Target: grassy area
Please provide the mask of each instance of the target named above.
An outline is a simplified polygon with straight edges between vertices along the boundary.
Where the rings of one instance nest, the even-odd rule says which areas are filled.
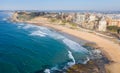
[[[58,20],[54,18],[50,18],[50,22],[57,22]]]
[[[34,18],[40,16],[40,13],[38,12],[39,13],[35,12],[37,13],[33,12],[29,13],[21,12],[19,13],[18,14],[18,19],[20,20],[24,20],[24,21],[33,19]]]
[[[114,26],[108,26],[107,29],[108,31],[117,33],[118,30],[120,30],[120,27]]]
[[[28,20],[32,20],[30,19],[34,18],[28,15],[19,15],[18,18],[20,20],[26,20],[24,21]]]
[[[57,23],[55,22],[59,23],[59,24],[64,26],[65,25],[71,26],[69,27],[72,29],[76,29],[77,28],[77,24],[71,22],[65,21],[67,20],[62,20],[54,18],[50,18],[50,22]]]
[[[69,22],[69,23],[71,27],[71,29],[76,29],[77,28],[77,24]]]
[[[65,20],[62,20],[63,25],[64,24],[69,23]]]

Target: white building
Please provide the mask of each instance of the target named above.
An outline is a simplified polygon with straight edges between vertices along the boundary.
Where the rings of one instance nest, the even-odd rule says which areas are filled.
[[[86,15],[84,14],[79,14],[79,12],[76,16],[76,18],[75,22],[77,23],[81,23],[85,21],[86,19]]]
[[[99,21],[99,23],[98,30],[101,31],[106,31],[107,27],[107,21],[106,20],[103,20]]]
[[[96,20],[96,16],[94,15],[90,15],[89,20],[90,21],[95,21]]]

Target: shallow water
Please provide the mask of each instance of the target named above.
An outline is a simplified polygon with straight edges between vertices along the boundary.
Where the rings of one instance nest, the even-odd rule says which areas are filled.
[[[1,13],[0,14],[0,73],[33,73],[42,70],[49,71],[54,69],[59,68],[59,64],[61,66],[68,66],[68,67],[74,64],[79,61],[80,63],[84,63],[88,58],[88,54],[89,54],[88,50],[84,48],[78,43],[55,31],[45,27],[33,25],[31,24],[18,23],[14,23],[10,22],[6,19],[9,15],[3,12]]]

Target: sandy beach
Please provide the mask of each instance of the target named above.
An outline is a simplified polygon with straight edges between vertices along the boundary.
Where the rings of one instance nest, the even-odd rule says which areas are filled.
[[[112,41],[100,36],[96,35],[92,33],[90,33],[86,31],[82,31],[74,29],[71,29],[64,26],[58,25],[56,24],[58,23],[54,23],[48,22],[50,21],[46,18],[38,17],[39,18],[35,18],[29,21],[24,21],[27,23],[35,24],[36,25],[43,26],[47,27],[52,28],[61,32],[66,33],[68,34],[84,40],[95,43],[100,47],[100,49],[111,62],[111,63],[106,65],[106,69],[107,73],[119,73],[120,71],[120,48],[119,44],[117,44]],[[23,22],[21,21],[15,20],[18,22]]]
[[[49,22],[48,21],[46,18],[37,18],[30,21],[27,21],[27,23],[32,23],[36,25],[44,26],[52,28],[61,32],[63,32],[69,34],[78,38],[83,39],[87,41],[96,43],[99,47],[101,47],[102,52],[107,56],[110,61],[111,61],[113,62],[108,65],[106,65],[106,69],[108,73],[119,73],[120,71],[120,48],[119,44],[115,44],[114,42],[104,38],[105,37],[101,37],[92,33],[89,33],[85,31],[80,31],[73,29],[68,28],[63,26],[53,24]]]

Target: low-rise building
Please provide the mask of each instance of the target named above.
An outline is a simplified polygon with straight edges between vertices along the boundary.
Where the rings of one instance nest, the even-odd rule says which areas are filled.
[[[113,19],[108,22],[110,24],[107,26],[116,26],[120,27],[120,20],[117,20]]]
[[[118,14],[112,14],[107,16],[108,18],[108,26],[116,26],[120,27],[120,15]]]

